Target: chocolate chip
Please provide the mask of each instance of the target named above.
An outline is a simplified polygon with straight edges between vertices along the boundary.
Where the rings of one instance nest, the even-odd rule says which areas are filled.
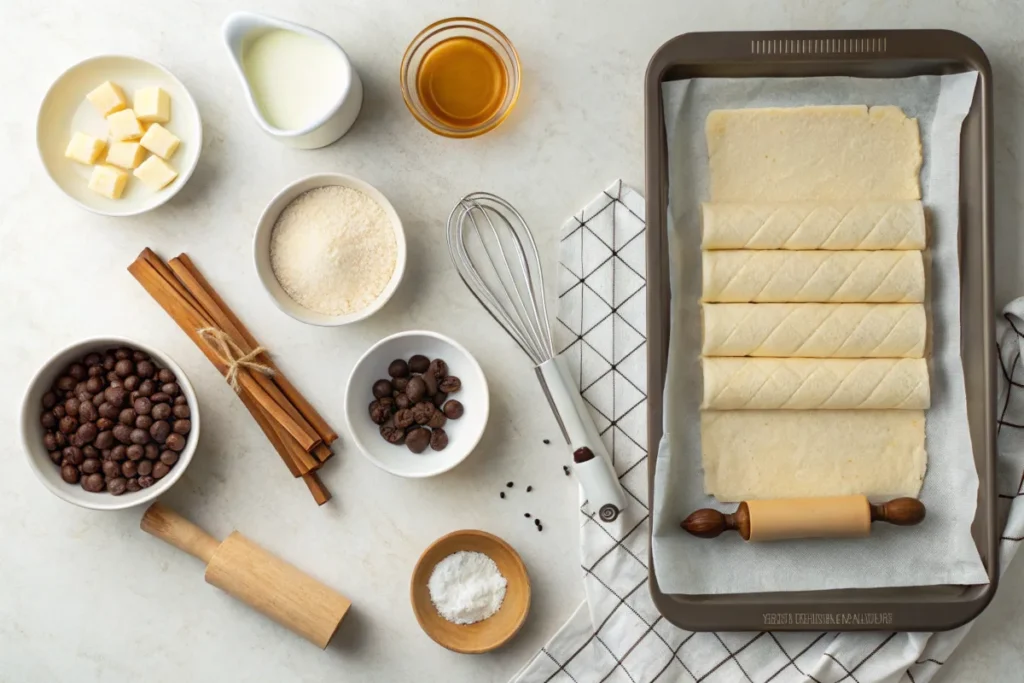
[[[101,460],[94,458],[88,458],[83,461],[81,467],[82,474],[91,474],[99,471],[101,467]]]
[[[101,364],[88,367],[88,374],[87,372],[89,378],[96,377],[101,378],[104,374],[104,370]]]
[[[111,402],[106,401],[98,407],[98,412],[101,417],[111,420],[117,420],[119,416],[120,412],[119,408]]]
[[[133,478],[128,480],[126,486],[126,491],[131,492],[136,492],[142,489],[137,480]]]
[[[130,359],[132,355],[132,350],[126,347],[122,347],[114,351],[114,358],[117,360]]]
[[[458,377],[452,376],[448,376],[440,381],[439,390],[448,394],[458,392],[461,388],[461,381]]]
[[[70,434],[76,431],[78,427],[78,421],[73,417],[66,415],[59,420],[58,427],[61,432],[66,435]]]
[[[136,368],[136,372],[140,378],[145,379],[152,378],[156,373],[156,369],[153,363],[148,360],[144,360],[137,363]]]
[[[135,369],[134,364],[130,359],[123,359],[118,361],[115,365],[114,371],[118,377],[122,378],[122,379],[132,375]]]
[[[84,463],[84,453],[81,448],[73,446],[67,446],[62,451],[63,458],[76,467]]]
[[[190,418],[191,414],[190,410],[188,405],[182,404],[178,405],[176,399],[176,405],[173,406],[173,417],[180,419],[186,419]],[[159,404],[162,406],[163,404]]]
[[[111,430],[115,424],[113,420],[106,418],[101,417],[96,420],[95,424],[98,430],[101,431]]]
[[[114,369],[117,360],[112,353],[109,353],[104,356],[102,367],[107,371],[111,371]]]
[[[389,364],[388,371],[389,376],[393,378],[403,378],[408,376],[410,370],[409,365],[407,362],[401,359],[396,359]]]
[[[109,451],[110,455],[110,459],[116,462],[121,462],[127,458],[127,447],[119,444],[120,445],[115,446]]]
[[[125,448],[125,454],[128,460],[133,461],[138,461],[143,458],[145,451],[144,446],[137,444],[133,444]]]
[[[149,430],[154,422],[152,415],[141,415],[136,418],[134,425],[137,428],[145,430]]]
[[[165,368],[161,368],[157,374],[157,379],[163,384],[171,383],[176,381],[176,377],[173,372]]]
[[[76,432],[78,439],[83,445],[85,444],[92,443],[96,438],[98,434],[98,429],[96,424],[91,422],[86,422],[79,426]]]
[[[462,417],[464,413],[464,407],[459,400],[447,400],[442,409],[445,415],[450,419],[458,419]]]
[[[167,465],[159,461],[154,464],[153,468],[152,475],[155,479],[161,479],[168,473],[170,469]]]
[[[406,446],[414,453],[418,454],[425,451],[431,441],[431,433],[429,429],[418,427],[408,432],[406,436]]]
[[[108,492],[115,496],[122,495],[126,490],[127,484],[127,480],[121,477],[116,477],[107,482],[107,488]]]
[[[383,379],[379,379],[372,385],[372,393],[374,397],[378,399],[391,396],[394,389],[392,384],[389,380]]]
[[[164,443],[168,438],[172,431],[170,423],[162,420],[154,422],[149,431],[152,438],[159,443]]]
[[[153,403],[169,403],[173,400],[171,396],[164,392],[160,391],[153,394],[150,398]]]
[[[50,411],[40,414],[40,422],[43,428],[47,430],[56,429],[58,422],[57,418]]]
[[[123,386],[126,390],[130,392],[135,392],[138,388],[141,381],[137,375],[133,375],[125,378]]]
[[[133,406],[134,410],[137,415],[146,415],[151,413],[153,406],[152,402],[149,397],[141,396],[141,388],[140,390],[140,397],[135,400]]]
[[[65,410],[66,415],[77,418],[79,410],[80,402],[77,398],[71,397],[66,400],[64,404]]]
[[[437,428],[432,431],[430,438],[430,447],[435,451],[440,451],[447,447],[450,439],[444,429]]]
[[[163,463],[169,467],[174,465],[179,459],[179,454],[170,450],[166,450],[161,452],[159,456],[159,461]]]
[[[145,445],[144,450],[144,457],[149,460],[154,461],[159,457],[161,453],[160,448],[156,443],[151,442]]]
[[[142,488],[147,488],[153,485],[156,481],[150,476],[139,476],[137,479],[138,485]]]
[[[139,476],[147,476],[151,475],[153,468],[153,461],[147,460],[143,460],[137,463],[137,467]]]
[[[70,464],[61,465],[60,471],[61,477],[66,483],[73,484],[78,483],[80,474],[78,468]]]
[[[55,450],[48,453],[50,458],[53,463],[60,467],[63,461],[63,457],[60,451]]]
[[[171,383],[166,383],[161,386],[161,393],[166,394],[171,397],[177,396],[180,390],[179,385],[175,382],[169,382]]]
[[[85,490],[96,493],[103,491],[105,484],[103,476],[98,473],[93,473],[84,478],[82,482],[82,485]]]
[[[123,465],[118,465],[118,463],[110,460],[102,462],[102,470],[104,475],[111,478],[115,477],[122,473]],[[132,463],[133,468],[134,470],[134,463]]]
[[[116,408],[120,408],[127,397],[127,391],[121,386],[114,386],[113,384],[104,390],[104,396],[106,400]]]
[[[120,474],[127,478],[131,478],[138,475],[138,465],[136,461],[129,460],[122,463],[120,467]],[[112,476],[117,476],[116,474]]]
[[[427,371],[430,361],[426,356],[417,354],[412,356],[409,360],[408,363],[410,371],[414,373],[423,373]]]
[[[98,366],[102,361],[102,357],[97,353],[93,352],[85,356],[83,360],[84,364],[88,367]]]
[[[131,436],[133,430],[129,426],[118,424],[111,429],[114,438],[119,442],[126,445],[132,443]]]
[[[142,381],[137,390],[140,397],[150,397],[156,390],[156,384],[151,380],[147,379]]]
[[[52,409],[51,413],[59,420],[66,416],[66,412],[64,408],[63,404],[58,404]]]
[[[130,426],[134,425],[137,415],[132,408],[126,408],[121,410],[118,417],[118,421],[122,424]]]
[[[160,404],[153,405],[150,414],[154,420],[168,420],[172,413],[172,407],[165,403],[158,403]],[[145,401],[149,399],[141,399]]]
[[[150,432],[144,429],[136,428],[130,432],[130,439],[133,444],[142,445],[148,443],[151,439]]]
[[[187,408],[187,398],[184,394],[180,394],[174,398],[174,404],[176,406],[185,405]]]
[[[506,487],[508,488],[512,488],[514,486],[514,482],[510,481],[506,483]]]
[[[95,421],[98,417],[98,408],[90,401],[80,402],[79,411],[79,417],[80,421],[87,422]]]
[[[86,389],[90,392],[94,394],[101,392],[104,388],[104,384],[103,380],[99,377],[90,377],[86,383]]]
[[[171,450],[180,452],[186,447],[186,439],[183,435],[176,433],[171,433],[166,439],[165,445]]]
[[[72,390],[76,383],[75,379],[69,375],[64,375],[57,380],[56,387],[62,391],[67,392]]]

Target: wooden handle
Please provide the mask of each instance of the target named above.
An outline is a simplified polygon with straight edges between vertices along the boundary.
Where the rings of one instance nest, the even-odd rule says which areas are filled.
[[[880,504],[869,504],[865,496],[845,496],[820,498],[753,501],[741,502],[735,512],[730,514],[711,509],[696,510],[679,525],[690,534],[703,538],[714,538],[726,531],[737,531],[745,541],[764,541],[801,538],[857,537],[868,535],[871,523],[877,521],[903,526],[911,526],[920,523],[925,517],[925,507],[919,500],[911,498],[899,498]]]
[[[202,529],[172,510],[156,502],[147,509],[140,524],[142,530],[209,564],[220,543]]]

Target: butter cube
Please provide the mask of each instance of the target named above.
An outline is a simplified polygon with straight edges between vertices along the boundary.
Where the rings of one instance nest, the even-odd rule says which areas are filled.
[[[168,159],[174,154],[180,143],[179,139],[158,123],[152,123],[145,132],[140,141],[141,145],[146,149],[164,159]]]
[[[135,140],[139,139],[143,134],[143,130],[132,109],[125,109],[106,116],[111,136],[117,141]]]
[[[65,157],[79,162],[85,164],[94,164],[105,147],[105,142],[99,138],[80,132],[75,132],[65,151]]]
[[[122,89],[108,80],[89,93],[86,98],[99,112],[104,117],[121,110],[127,108],[127,102]]]
[[[106,163],[121,167],[127,169],[134,169],[141,163],[146,155],[145,150],[139,142],[114,142],[109,146],[106,157]]]
[[[144,122],[152,122],[165,123],[170,120],[170,96],[159,87],[148,87],[136,91],[134,98],[134,110],[138,119]]]
[[[158,156],[150,156],[137,168],[133,172],[135,176],[154,189],[161,189],[177,177],[177,172],[169,165]]]
[[[98,165],[94,167],[94,169],[88,185],[89,189],[111,199],[119,199],[126,185],[129,176],[126,172],[112,166]]]

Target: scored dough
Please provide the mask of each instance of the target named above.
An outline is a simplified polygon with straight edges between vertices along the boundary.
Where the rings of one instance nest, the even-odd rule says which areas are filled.
[[[709,302],[759,302],[918,303],[925,299],[925,275],[921,251],[777,251],[727,250],[702,252],[703,300]]]
[[[921,488],[926,466],[924,415],[922,411],[706,411],[701,413],[702,450],[706,492],[723,502],[738,502],[749,499],[790,498],[863,494],[874,500],[905,496],[916,497]]]
[[[710,200],[721,202],[840,202],[874,200],[920,200],[919,173],[923,163],[918,120],[909,118],[898,107],[853,105],[730,110],[714,110],[707,116],[706,129],[710,176]]]
[[[927,323],[924,306],[919,304],[707,304],[703,305],[703,356],[734,356],[842,358],[923,358],[927,337]]]
[[[703,227],[702,248],[706,250],[734,249],[839,250],[920,250],[926,246],[926,231],[923,205],[918,201],[810,204],[806,203],[759,204],[739,203],[706,203],[702,205]]]
[[[703,363],[703,409],[730,410],[772,409],[781,410],[858,409],[927,409],[930,405],[929,380],[927,362],[921,359],[831,359],[781,358],[704,358]]]

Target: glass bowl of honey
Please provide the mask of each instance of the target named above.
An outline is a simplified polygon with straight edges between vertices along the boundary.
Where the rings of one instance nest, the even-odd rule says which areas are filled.
[[[424,29],[415,37],[406,50],[401,65],[401,83],[403,98],[412,115],[424,126],[436,134],[453,138],[475,137],[495,128],[505,120],[515,105],[520,91],[521,69],[517,52],[507,37],[495,27],[481,20],[463,17],[456,17],[435,22]]]

